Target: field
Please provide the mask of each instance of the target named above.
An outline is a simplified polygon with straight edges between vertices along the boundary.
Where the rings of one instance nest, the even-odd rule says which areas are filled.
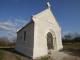
[[[69,42],[71,43],[63,43],[64,51],[71,55],[75,56],[79,56],[80,58],[80,42],[73,42],[75,43]]]
[[[13,53],[5,49],[10,49],[10,48],[0,48],[0,60],[15,60],[15,58],[18,60],[17,57],[15,56],[15,54],[12,53]],[[14,56],[15,56],[15,57]]]
[[[23,55],[16,51],[15,50],[14,48],[8,48],[10,47],[6,48],[8,47],[4,48],[1,47],[0,50],[0,60],[32,60],[29,58],[25,58],[27,57]],[[64,49],[60,52],[62,52],[62,51],[66,53],[67,54],[72,55],[70,56],[80,57],[80,42],[70,43],[72,42],[65,43],[63,42]],[[47,58],[43,58],[40,60],[49,60]],[[68,60],[69,60],[69,59],[68,58]],[[78,60],[78,59],[77,58],[77,60]]]

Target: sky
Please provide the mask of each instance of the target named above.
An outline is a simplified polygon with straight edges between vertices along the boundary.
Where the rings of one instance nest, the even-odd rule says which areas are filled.
[[[0,0],[0,37],[7,37],[11,38],[16,37],[16,31],[22,27],[30,21],[31,16],[36,14],[37,13],[42,11],[46,9],[46,4],[48,0]],[[80,33],[80,26],[79,28],[80,24],[80,0],[49,0],[51,5],[51,9],[53,13],[53,14],[56,18],[56,19],[61,27],[62,31],[62,34],[73,33]]]

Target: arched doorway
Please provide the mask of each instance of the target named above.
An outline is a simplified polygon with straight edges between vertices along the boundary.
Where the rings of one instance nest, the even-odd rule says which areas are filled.
[[[54,49],[53,42],[53,36],[49,31],[47,34],[47,44],[48,50],[53,50]]]

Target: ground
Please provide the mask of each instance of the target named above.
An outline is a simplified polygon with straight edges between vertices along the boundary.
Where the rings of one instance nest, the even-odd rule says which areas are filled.
[[[49,54],[49,58],[43,58],[39,60],[80,60],[80,43],[74,43],[76,44],[70,43],[66,43],[68,44],[64,44],[64,49],[58,52],[57,51],[51,52],[53,54]],[[27,57],[22,54],[21,54],[18,52],[14,50],[16,49],[12,48],[0,48],[0,60],[31,60],[31,59]]]
[[[66,52],[53,52],[52,56],[51,54],[51,59],[54,60],[80,60],[80,57],[79,56],[75,56],[71,55]]]

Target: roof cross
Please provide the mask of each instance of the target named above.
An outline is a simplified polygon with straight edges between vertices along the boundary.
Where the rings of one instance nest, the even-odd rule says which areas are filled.
[[[49,2],[47,2],[47,7],[50,8],[51,6]]]

